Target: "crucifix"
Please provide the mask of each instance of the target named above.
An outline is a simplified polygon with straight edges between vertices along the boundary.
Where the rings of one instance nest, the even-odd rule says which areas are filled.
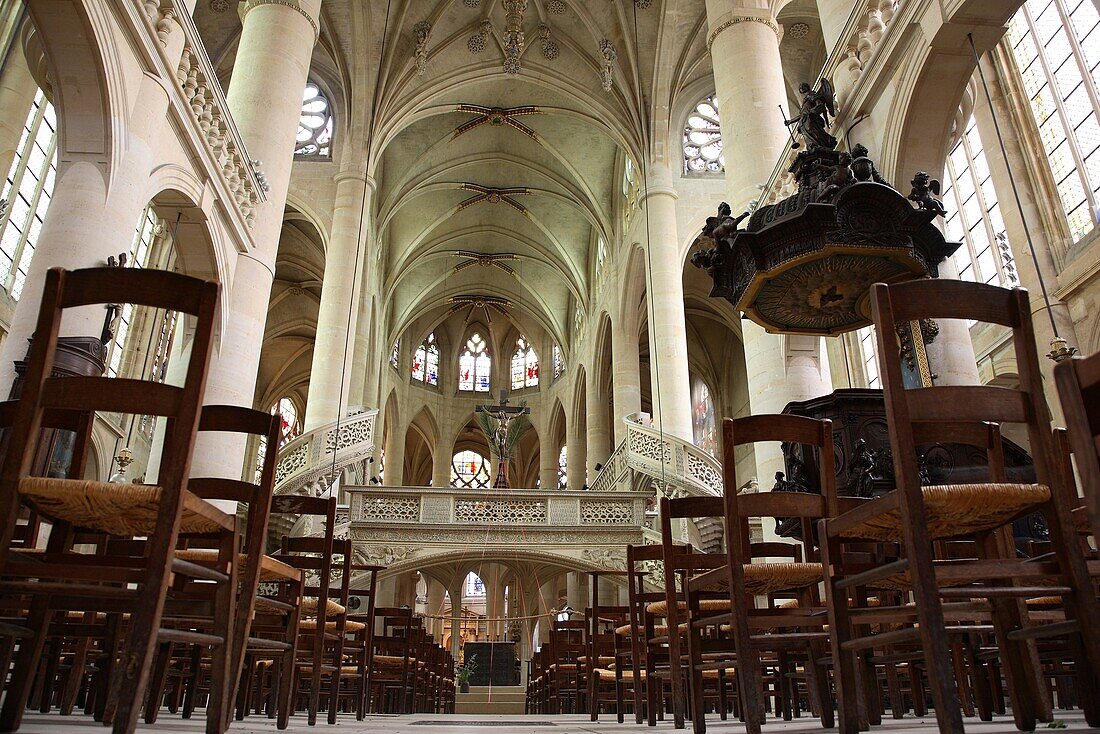
[[[492,440],[495,445],[493,453],[497,454],[498,465],[496,479],[493,488],[509,488],[507,466],[509,449],[508,444],[509,431],[512,421],[519,417],[530,413],[530,407],[510,406],[507,391],[501,390],[498,405],[481,405],[476,408],[477,412],[485,413],[495,419],[495,429]]]

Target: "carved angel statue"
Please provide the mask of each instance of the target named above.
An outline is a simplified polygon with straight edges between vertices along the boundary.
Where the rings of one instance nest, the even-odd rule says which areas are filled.
[[[804,82],[798,87],[803,99],[798,114],[793,118],[785,120],[786,125],[797,125],[797,132],[804,140],[808,151],[823,150],[835,150],[838,140],[828,132],[830,117],[836,115],[836,103],[834,89],[828,78],[822,78],[819,88],[815,91],[809,83]],[[795,148],[800,144],[795,143]]]
[[[946,210],[942,202],[937,198],[941,191],[940,181],[931,178],[929,174],[923,171],[918,171],[911,182],[912,189],[908,199],[917,203],[920,209],[930,211],[941,217],[946,215]]]

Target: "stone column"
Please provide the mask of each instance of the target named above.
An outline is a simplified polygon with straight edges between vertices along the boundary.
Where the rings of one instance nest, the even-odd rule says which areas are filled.
[[[385,442],[385,469],[384,484],[388,486],[402,486],[404,479],[403,473],[404,467],[404,454],[406,431],[403,427],[397,424],[393,417],[387,414],[386,418],[388,426]]]
[[[362,397],[351,398],[352,361],[355,353],[354,336],[357,330],[360,276],[364,266],[361,219],[368,209],[374,182],[357,170],[345,170],[336,175],[336,199],[331,236],[328,244],[303,430],[308,431],[346,415],[347,407]]]
[[[612,331],[613,384],[614,398],[613,433],[616,447],[626,440],[627,432],[625,417],[641,411],[640,357],[637,330],[634,324],[622,324],[613,322]]]
[[[558,455],[558,450],[549,426],[545,424],[539,434],[540,470],[540,486],[545,491],[551,491],[557,488],[558,479],[557,475],[558,467],[557,463]]]
[[[649,219],[647,301],[649,319],[651,384],[653,388],[654,424],[663,432],[692,442],[692,430],[685,313],[684,309],[683,272],[676,222],[676,193],[672,186],[671,174],[667,167],[655,166],[648,177],[646,202]]]
[[[587,450],[586,437],[577,424],[577,420],[575,418],[567,424],[566,444],[567,448],[567,490],[580,490],[587,482]]]
[[[100,165],[84,160],[59,162],[53,197],[39,236],[23,290],[13,316],[10,332],[0,347],[0,393],[8,394],[14,375],[14,361],[23,359],[35,326],[47,270],[52,267],[82,268],[106,265],[107,257],[129,251],[141,213],[146,204],[148,179],[158,157],[159,135],[169,99],[163,87],[151,77],[143,77],[139,83],[129,119],[127,145],[121,161],[107,174]],[[105,316],[104,306],[95,305],[66,311],[61,336],[97,336],[101,333]],[[16,115],[21,126],[24,121],[27,109],[21,109]],[[239,452],[235,457],[239,473],[241,456]]]
[[[605,463],[609,455],[610,433],[607,418],[608,414],[607,403],[610,396],[606,394],[597,364],[592,366],[586,373],[586,416],[587,438],[587,477],[590,485],[599,473],[595,465]]]
[[[1028,170],[1031,166],[1020,139],[1020,132],[1014,124],[1011,108],[1014,103],[1007,98],[995,63],[986,55],[981,61],[1008,158],[1002,155],[989,105],[980,90],[974,108],[974,114],[989,166],[1021,285],[1028,289],[1034,326],[1048,404],[1055,422],[1061,425],[1063,421],[1061,407],[1053,379],[1054,361],[1041,356],[1050,351],[1050,342],[1054,335],[1050,320],[1052,314],[1060,335],[1072,346],[1080,347],[1068,306],[1056,297],[1058,271],[1052,255],[1054,238],[1044,223],[1044,216],[1029,177],[1024,175],[1013,176],[1012,171],[1020,172]],[[1027,233],[1030,233],[1038,263],[1038,271],[1028,246]],[[1045,283],[1050,300],[1049,316],[1039,278]],[[1017,206],[1012,187],[1014,179],[1022,207]]]
[[[226,101],[252,159],[260,161],[270,186],[265,203],[256,208],[253,236],[258,245],[254,251],[239,256],[230,289],[228,326],[221,337],[220,349],[210,370],[205,403],[253,406],[256,379],[284,213],[302,97],[318,32],[319,0],[247,0],[239,5],[243,26]],[[240,470],[241,443],[219,436],[200,436],[194,458],[194,475],[237,477]]]
[[[462,605],[463,581],[460,581],[448,590],[451,603],[451,652],[457,662],[461,653],[461,637],[462,619],[461,615],[462,609]]]
[[[723,139],[740,141],[737,164],[726,169],[727,197],[734,211],[741,212],[760,194],[758,186],[766,183],[784,150],[789,135],[779,119],[779,106],[787,104],[779,49],[778,26],[770,11],[746,8],[734,0],[707,0],[709,35],[719,107],[732,112],[722,116]],[[779,413],[788,402],[819,396],[832,391],[827,357],[821,338],[772,335],[751,321],[742,320],[742,326],[752,415]],[[763,489],[770,489],[775,472],[784,469],[779,447],[762,443],[756,447],[757,476]]]
[[[3,67],[0,79],[0,108],[6,111],[0,117],[0,175],[7,175],[17,152],[27,116],[39,88],[30,71],[17,34],[13,40],[7,62]],[[23,8],[18,3],[10,5],[10,12],[21,13]]]
[[[445,608],[443,604],[445,589],[443,585],[430,577],[426,577],[427,585],[427,614],[433,617],[441,617]],[[435,618],[431,618],[430,621],[429,629],[438,641],[442,642],[443,624],[443,620]]]

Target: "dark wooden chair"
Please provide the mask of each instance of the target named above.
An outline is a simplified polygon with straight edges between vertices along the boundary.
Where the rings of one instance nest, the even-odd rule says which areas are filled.
[[[1074,357],[1055,366],[1055,378],[1076,466],[1090,528],[1094,537],[1100,538],[1100,353],[1087,357]]]
[[[238,548],[236,519],[189,490],[187,481],[210,355],[219,286],[170,272],[147,269],[95,268],[82,271],[49,270],[28,366],[0,475],[0,571],[6,578],[4,592],[27,596],[26,624],[33,636],[20,642],[0,719],[0,729],[15,730],[19,726],[51,622],[50,598],[64,595],[73,610],[131,614],[120,660],[114,671],[104,715],[118,732],[132,732],[145,695],[156,644],[172,640],[214,647],[212,700],[207,712],[208,732],[222,732],[231,674],[231,644]],[[197,326],[184,386],[115,378],[50,376],[64,310],[120,301],[193,315]],[[163,416],[169,421],[156,486],[114,484],[73,479],[29,477],[46,410],[70,410],[89,417],[97,411]],[[204,578],[217,584],[218,627],[213,635],[162,627],[161,620],[172,574]],[[141,557],[87,556],[70,552],[75,528],[87,528],[114,536],[147,538]],[[21,503],[30,506],[52,525],[46,551],[32,559],[11,550]],[[220,535],[218,568],[202,567],[172,558],[180,532]]]
[[[378,713],[412,713],[417,691],[417,664],[416,651],[413,640],[414,619],[411,607],[376,607],[374,611],[375,621],[375,632],[373,638],[372,667],[370,683],[372,703],[371,710]]]
[[[1074,664],[1086,718],[1092,726],[1099,724],[1100,629],[1094,624],[1079,624],[1079,620],[1100,618],[1100,608],[1078,545],[1045,403],[1027,292],[957,281],[924,280],[889,286],[876,283],[871,293],[897,489],[824,523],[822,531],[827,539],[823,561],[829,570],[830,618],[842,732],[857,732],[861,724],[857,701],[857,652],[888,644],[919,641],[933,707],[942,732],[964,730],[944,601],[988,599],[1016,727],[1027,732],[1049,713],[1039,685],[1034,640],[1061,635],[1074,636]],[[906,389],[894,325],[927,318],[968,319],[1009,327],[1020,377],[1019,389],[988,386],[952,386]],[[915,427],[921,424],[968,424],[981,421],[1025,424],[1038,481],[1035,485],[993,480],[988,483],[922,486]],[[916,612],[916,624],[905,624],[886,633],[855,636],[846,590],[901,574],[910,586]],[[1017,559],[1014,549],[1007,549],[996,532],[1018,518],[1036,511],[1042,512],[1052,535],[1052,556],[1045,560]],[[840,542],[868,540],[899,544],[904,556],[895,562],[846,577],[839,573]],[[936,568],[933,543],[963,537],[976,538],[983,557]],[[1023,600],[1053,594],[1063,596],[1067,621],[1060,624],[1030,624]]]
[[[833,726],[833,710],[828,668],[821,664],[828,646],[824,607],[817,590],[825,575],[814,542],[814,523],[837,512],[831,422],[789,415],[770,415],[722,420],[725,492],[723,498],[690,498],[662,501],[662,515],[680,516],[675,505],[696,507],[691,512],[724,517],[725,565],[686,579],[683,586],[688,632],[693,727],[698,734],[705,731],[704,673],[714,670],[721,676],[728,667],[734,667],[748,732],[758,733],[765,718],[764,681],[761,662],[763,653],[773,656],[777,684],[775,694],[785,711],[792,692],[786,684],[792,658],[801,659],[812,697],[824,727]],[[819,494],[796,492],[761,492],[738,495],[734,456],[736,447],[760,442],[787,442],[804,446],[817,456]],[[757,518],[792,518],[798,520],[800,537],[788,542],[750,542],[750,521]],[[717,614],[706,611],[707,601],[716,597],[727,604]]]

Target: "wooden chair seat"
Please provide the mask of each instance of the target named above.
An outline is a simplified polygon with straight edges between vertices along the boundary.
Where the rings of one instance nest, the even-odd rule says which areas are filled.
[[[635,627],[630,624],[626,624],[616,628],[614,633],[624,636],[631,636],[637,634],[642,634],[645,628],[640,626]],[[663,636],[668,634],[668,627],[665,625],[654,625],[654,634],[657,636]]]
[[[307,597],[302,599],[300,607],[300,613],[304,616],[317,616],[319,607],[319,599],[315,597]],[[345,607],[334,600],[328,599],[326,602],[326,615],[343,615],[346,611]]]
[[[411,658],[408,659],[400,656],[382,655],[375,654],[372,658],[372,662],[378,667],[392,668],[396,667],[400,668],[405,664],[406,660],[412,665],[416,665],[416,660]]]
[[[598,666],[606,666],[614,664],[614,656],[598,656],[594,663]],[[578,664],[585,665],[588,663],[589,657],[587,656],[582,656],[578,658]]]
[[[730,607],[730,603],[728,599],[704,599],[699,602],[700,611],[705,612],[717,612],[728,611]],[[646,608],[647,613],[656,616],[663,616],[667,615],[668,607],[666,600],[660,600],[648,604]],[[685,602],[679,602],[677,606],[679,610],[686,612],[687,606]]]
[[[19,493],[43,515],[52,519],[68,522],[77,527],[86,528],[120,536],[152,536],[157,529],[158,511],[162,489],[156,486],[36,477],[23,477],[18,486]],[[234,528],[234,517],[185,489],[182,493],[182,511],[180,533],[214,533]]]
[[[972,484],[928,486],[921,489],[926,513],[928,533],[931,540],[938,540],[978,533],[999,527],[1016,517],[1036,508],[1050,499],[1050,488],[1041,484],[980,483]],[[892,509],[840,532],[840,537],[876,540],[884,542],[901,542],[902,536],[900,510]]]
[[[613,682],[617,680],[617,671],[613,668],[596,668],[594,671],[600,680]],[[633,680],[633,670],[623,670],[621,673],[621,680],[625,682]],[[642,680],[646,679],[647,670],[643,668],[638,670],[639,676]]]
[[[352,665],[341,666],[340,672],[342,676],[353,675],[358,675],[360,671],[358,666]],[[313,667],[309,665],[302,665],[297,668],[303,675],[308,676],[312,675]],[[322,669],[322,674],[326,675],[331,672],[328,668]]]
[[[366,629],[366,623],[349,620],[345,622],[345,632],[350,633],[358,632]],[[317,630],[317,620],[302,620],[299,624],[299,629],[305,631]],[[337,628],[337,622],[325,622],[325,628],[326,632],[335,632]]]
[[[750,564],[743,564],[745,588],[747,593],[758,595],[801,589],[821,583],[824,577],[823,565],[819,563],[785,562],[755,562]],[[693,590],[722,591],[729,588],[729,576],[725,568],[720,568],[700,577],[701,586],[693,584]]]
[[[299,581],[301,577],[301,571],[265,554],[261,559],[259,581]],[[179,549],[174,553],[177,559],[204,565],[217,563],[217,550],[204,548]],[[244,564],[248,559],[242,553],[239,557],[239,563]]]

